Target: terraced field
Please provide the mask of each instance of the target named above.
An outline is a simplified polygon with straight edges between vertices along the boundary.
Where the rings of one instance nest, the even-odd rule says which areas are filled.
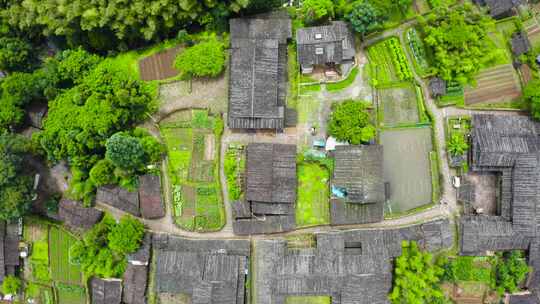
[[[490,103],[507,102],[515,100],[521,95],[521,88],[518,76],[510,63],[505,65],[500,65],[483,71],[477,78],[477,83],[476,87],[467,87],[465,90],[465,104],[470,105],[489,102]]]

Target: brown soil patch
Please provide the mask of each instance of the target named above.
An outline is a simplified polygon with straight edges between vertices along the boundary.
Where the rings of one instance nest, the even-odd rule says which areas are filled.
[[[487,102],[493,103],[500,102],[507,102],[515,100],[521,96],[521,88],[519,80],[513,67],[510,63],[485,70],[478,75],[476,88],[468,87],[465,90],[465,103],[468,105]]]
[[[205,147],[204,160],[207,161],[213,161],[215,158],[215,136],[212,134],[206,134],[205,137]]]
[[[497,215],[498,189],[498,175],[491,173],[469,173],[466,178],[469,182],[473,184],[475,189],[474,197],[474,201],[472,205],[475,209],[483,209],[484,214],[491,215]]]
[[[182,48],[178,46],[173,48],[162,51],[148,57],[144,58],[139,61],[139,67],[140,71],[141,79],[147,81],[168,79],[178,75],[179,71],[174,67],[174,61],[176,56]]]

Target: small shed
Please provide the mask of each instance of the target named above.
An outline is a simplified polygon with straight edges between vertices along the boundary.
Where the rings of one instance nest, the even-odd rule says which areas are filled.
[[[140,216],[140,211],[139,196],[138,192],[131,192],[119,186],[111,185],[107,185],[98,188],[96,196],[96,201],[106,204],[135,216]]]
[[[119,279],[103,279],[94,277],[91,281],[91,304],[120,304],[122,299],[122,281]]]
[[[442,96],[446,94],[446,81],[438,77],[434,77],[430,79],[429,84],[430,92],[432,97],[435,98]]]
[[[72,200],[62,199],[59,204],[58,215],[60,220],[64,222],[66,225],[72,229],[79,230],[87,230],[91,228],[103,218],[103,212],[93,208],[87,208],[83,206],[81,202],[77,202]]]
[[[515,56],[519,56],[526,53],[530,51],[531,47],[531,45],[526,33],[524,32],[518,32],[513,35],[511,40],[512,52]]]
[[[161,185],[160,176],[147,174],[139,177],[139,190],[140,212],[143,218],[148,219],[154,219],[161,218],[165,216],[165,212],[164,205],[162,200],[161,191]]]
[[[38,102],[30,104],[26,109],[27,117],[27,124],[32,127],[39,129],[42,129],[43,123],[48,111],[48,107],[47,103],[36,103]]]

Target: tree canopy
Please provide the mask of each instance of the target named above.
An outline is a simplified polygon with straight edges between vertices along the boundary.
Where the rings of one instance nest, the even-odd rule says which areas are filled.
[[[386,19],[386,15],[384,14],[377,8],[370,3],[365,1],[360,1],[355,3],[350,13],[346,16],[352,27],[355,31],[359,33],[363,36],[364,35],[380,28]]]
[[[17,295],[19,291],[20,291],[22,287],[22,283],[21,279],[17,277],[12,275],[9,275],[4,278],[2,285],[2,293],[7,294],[13,295]]]
[[[370,116],[366,109],[365,103],[361,101],[348,100],[341,103],[333,103],[328,128],[330,135],[341,141],[346,141],[352,144],[358,144],[367,142],[374,138],[376,132],[375,128],[370,122]]]
[[[121,277],[127,264],[126,255],[134,252],[139,249],[144,235],[144,228],[143,224],[133,217],[127,216],[123,217],[118,224],[110,215],[106,215],[101,222],[96,225],[84,235],[83,239],[74,244],[70,250],[70,257],[73,263],[80,264],[84,273],[89,277],[94,276],[105,278],[117,278]]]
[[[29,142],[24,138],[20,136],[7,133],[0,133],[0,220],[9,220],[18,218],[23,215],[29,210],[33,195],[33,176],[31,176],[31,172],[25,171],[24,158],[30,151],[31,147]]]
[[[444,295],[438,284],[444,271],[443,269],[434,263],[432,255],[428,252],[421,252],[415,242],[404,241],[402,245],[402,255],[396,259],[394,273],[394,285],[389,297],[390,301],[394,304],[413,303],[441,303],[444,299]]]
[[[28,42],[19,38],[2,37],[0,40],[0,70],[9,72],[18,71],[24,71],[30,69],[30,62],[32,47]]]
[[[532,117],[537,120],[540,120],[540,80],[534,79],[528,83],[523,92],[523,98],[527,103]]]
[[[65,37],[69,47],[84,44],[98,50],[108,50],[120,47],[136,46],[145,41],[154,41],[175,35],[177,31],[193,24],[209,27],[216,27],[223,26],[230,15],[237,13],[248,6],[250,0],[183,0],[179,1],[167,0],[160,1],[146,0],[133,0],[127,5],[123,2],[81,0],[67,1],[60,4],[55,0],[30,0],[22,1],[8,0],[7,8],[2,13],[12,26],[20,29],[41,28],[44,35]]]
[[[434,58],[434,68],[437,75],[447,81],[456,81],[462,84],[474,83],[474,78],[482,67],[498,58],[502,55],[488,35],[489,28],[493,26],[493,19],[481,13],[470,2],[450,9],[444,6],[435,9],[425,18],[420,18],[420,23],[425,36],[425,43],[433,50]]]
[[[304,0],[300,9],[300,13],[302,18],[306,24],[313,24],[322,23],[334,18],[335,17],[334,2],[331,0]]]
[[[210,38],[186,49],[178,55],[175,61],[175,67],[180,70],[181,73],[184,78],[201,77],[216,77],[222,72],[225,66],[225,55],[224,44],[213,37]]]
[[[513,293],[519,290],[519,286],[526,278],[529,271],[529,268],[525,260],[521,251],[515,250],[514,251],[502,253],[498,252],[493,260],[495,268],[495,277],[496,289],[501,295],[505,292]]]

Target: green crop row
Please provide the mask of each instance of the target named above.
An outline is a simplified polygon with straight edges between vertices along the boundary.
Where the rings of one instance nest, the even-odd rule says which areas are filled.
[[[389,49],[392,56],[393,63],[398,77],[401,80],[407,80],[412,79],[412,73],[410,68],[406,57],[404,52],[398,39],[394,37],[386,41],[387,46]]]

